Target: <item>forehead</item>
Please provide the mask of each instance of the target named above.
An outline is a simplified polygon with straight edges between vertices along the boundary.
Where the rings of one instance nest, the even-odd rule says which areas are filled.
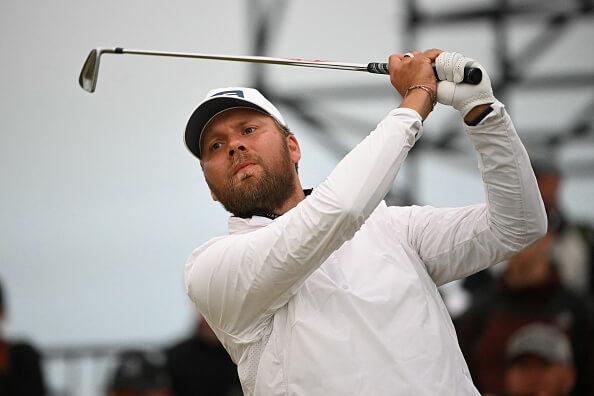
[[[232,108],[223,111],[214,116],[206,125],[200,137],[200,150],[212,140],[227,134],[235,132],[249,125],[256,126],[276,123],[273,117],[261,111],[249,108]]]
[[[203,139],[209,132],[241,126],[246,123],[257,121],[260,122],[265,122],[268,120],[273,121],[272,117],[258,110],[247,108],[231,108],[233,109],[228,109],[214,116],[205,127],[202,137]]]

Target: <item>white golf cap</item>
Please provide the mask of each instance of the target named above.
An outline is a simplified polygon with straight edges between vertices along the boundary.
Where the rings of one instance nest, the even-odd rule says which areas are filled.
[[[227,110],[235,108],[250,108],[264,113],[271,116],[283,127],[287,127],[286,123],[283,118],[278,109],[257,90],[252,88],[238,87],[227,87],[214,89],[208,92],[205,98],[193,112],[188,121],[185,132],[185,143],[190,152],[200,160],[200,151],[201,137],[205,128],[212,119],[219,114]]]
[[[508,343],[506,353],[508,361],[512,361],[523,355],[533,355],[538,356],[551,363],[556,363],[571,364],[573,360],[572,348],[569,340],[559,329],[551,325],[540,323],[536,323],[522,327],[514,333]]]

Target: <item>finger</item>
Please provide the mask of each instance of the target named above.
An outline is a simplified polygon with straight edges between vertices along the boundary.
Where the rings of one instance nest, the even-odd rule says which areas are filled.
[[[459,83],[463,81],[464,75],[464,68],[468,65],[474,62],[474,60],[473,59],[462,56],[458,59],[454,60],[453,75],[453,81],[457,83]]]
[[[444,77],[443,80],[445,81],[449,81],[450,76],[450,72],[448,70],[450,66],[451,62],[451,59],[453,55],[451,52],[444,52],[441,57],[442,59],[442,65]]]
[[[409,59],[409,60],[422,55],[423,54],[419,51],[411,51],[404,54],[404,60]]]
[[[464,55],[458,52],[455,52],[453,58],[452,56],[451,73],[452,79],[449,81],[460,82],[461,82],[464,77],[464,66],[462,66],[462,74],[460,74],[460,81],[455,81],[457,80],[456,73],[456,65],[459,63],[464,61]]]
[[[431,49],[430,49],[423,52],[423,55],[431,60],[431,62],[434,62],[436,59],[443,51],[439,49],[435,48]]]
[[[445,59],[447,54],[446,52],[442,52],[435,60],[435,66],[438,78],[441,81],[446,80],[445,67]]]
[[[420,58],[422,57],[422,53],[419,51],[412,51],[408,54],[412,54],[412,56],[406,57],[411,60],[414,58]]]
[[[453,81],[453,66],[455,57],[457,59],[459,54],[457,52],[453,52],[448,54],[450,55],[446,57],[446,63],[445,67],[446,75],[446,80],[449,81]]]
[[[462,63],[464,63],[464,59],[465,57],[460,53],[454,53],[454,54],[451,60],[450,70],[451,76],[451,81],[458,83],[462,81],[463,77],[463,65],[462,68],[462,74],[458,75],[457,74],[457,67]]]
[[[454,97],[457,85],[455,83],[448,81],[439,81],[437,84],[437,89],[436,98],[439,103],[446,105],[452,105]]]
[[[399,54],[393,54],[389,56],[388,61],[388,66],[389,70],[399,63],[403,61],[405,55],[397,53]]]

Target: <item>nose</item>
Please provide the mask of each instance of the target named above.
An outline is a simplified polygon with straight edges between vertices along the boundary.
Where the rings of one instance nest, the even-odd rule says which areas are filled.
[[[246,151],[247,149],[242,141],[238,136],[237,138],[236,138],[229,142],[229,156],[232,157],[238,152],[241,151]]]

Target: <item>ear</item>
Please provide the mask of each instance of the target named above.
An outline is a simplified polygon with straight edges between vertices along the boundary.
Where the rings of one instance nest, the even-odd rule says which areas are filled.
[[[287,138],[287,143],[291,159],[291,161],[295,164],[297,164],[301,158],[301,153],[299,144],[295,136],[296,135],[290,134]]]

